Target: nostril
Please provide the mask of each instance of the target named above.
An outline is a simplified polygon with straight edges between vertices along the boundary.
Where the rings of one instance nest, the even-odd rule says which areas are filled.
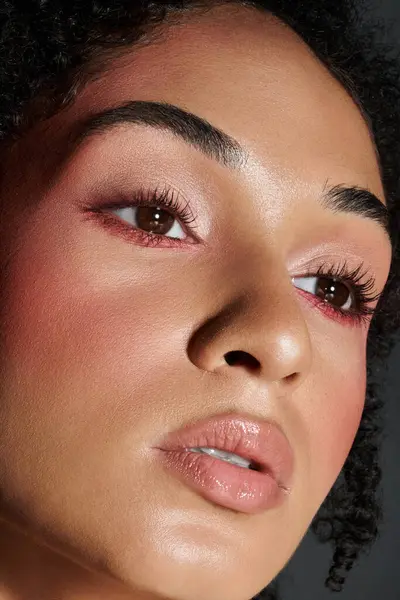
[[[229,366],[243,366],[247,368],[252,371],[258,370],[260,368],[260,364],[258,360],[250,354],[244,351],[230,351],[224,355],[225,360]]]
[[[291,383],[295,381],[299,378],[300,373],[296,372],[285,377],[285,379],[287,383]]]

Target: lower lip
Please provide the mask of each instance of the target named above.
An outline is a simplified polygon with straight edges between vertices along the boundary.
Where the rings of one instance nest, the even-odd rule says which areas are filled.
[[[164,465],[168,471],[172,473],[207,500],[220,506],[246,514],[256,514],[279,506],[283,503],[287,493],[285,489],[280,487],[274,478],[268,472],[261,472],[233,465],[206,454],[184,450],[162,451]]]

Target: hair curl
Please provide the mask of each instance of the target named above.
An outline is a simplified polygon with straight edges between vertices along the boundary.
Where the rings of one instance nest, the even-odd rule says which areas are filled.
[[[381,477],[378,456],[381,427],[379,411],[382,405],[373,376],[387,359],[400,326],[399,298],[400,294],[399,268],[400,254],[397,237],[400,223],[399,179],[398,168],[400,153],[400,70],[397,58],[379,39],[380,26],[362,27],[362,7],[352,0],[205,0],[177,0],[172,2],[136,0],[2,0],[0,6],[0,141],[5,150],[37,121],[48,118],[73,100],[86,80],[104,70],[108,58],[139,43],[150,43],[158,25],[187,11],[230,2],[272,12],[293,28],[356,100],[368,122],[377,147],[383,183],[390,215],[391,235],[394,249],[390,275],[369,330],[367,353],[367,389],[365,406],[360,426],[350,453],[340,475],[312,523],[312,528],[321,542],[330,542],[333,547],[333,559],[325,585],[333,591],[340,591],[347,574],[362,551],[367,551],[377,535],[381,512],[378,494]],[[264,600],[275,599],[274,582],[255,598]]]

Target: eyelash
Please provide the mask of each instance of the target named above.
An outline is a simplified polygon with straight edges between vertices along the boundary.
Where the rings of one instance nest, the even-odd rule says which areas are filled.
[[[188,201],[182,203],[182,198],[175,190],[166,188],[161,190],[158,188],[147,190],[141,188],[128,200],[120,200],[104,204],[98,208],[89,207],[86,209],[88,213],[94,215],[102,220],[105,226],[111,227],[120,235],[131,242],[133,236],[138,244],[148,247],[156,247],[162,243],[168,247],[182,247],[182,240],[175,238],[169,238],[164,235],[154,233],[146,232],[123,223],[119,222],[118,218],[108,214],[104,211],[111,210],[115,210],[130,207],[145,207],[158,206],[171,213],[174,217],[180,221],[186,234],[190,235],[195,240],[192,244],[201,241],[194,234],[195,224],[197,217],[193,212]]]
[[[373,303],[380,299],[381,293],[374,293],[376,289],[376,283],[375,278],[371,275],[368,276],[368,271],[362,263],[358,267],[351,269],[346,260],[340,265],[336,265],[325,263],[315,270],[304,273],[301,277],[323,277],[331,279],[347,285],[356,303],[356,308],[348,310],[344,310],[339,307],[335,307],[321,299],[303,290],[297,290],[308,296],[312,296],[313,302],[324,312],[333,318],[350,325],[358,325],[369,324],[371,316],[375,315],[376,309],[369,306]]]
[[[91,216],[101,220],[106,228],[111,228],[120,236],[132,243],[132,237],[141,245],[148,247],[156,247],[162,243],[170,247],[182,247],[182,240],[177,238],[169,238],[164,235],[146,232],[123,223],[120,219],[105,212],[134,206],[158,206],[172,214],[175,218],[179,220],[186,234],[190,235],[195,240],[191,244],[201,241],[192,233],[195,227],[196,217],[187,201],[183,203],[179,194],[174,190],[166,188],[162,189],[146,190],[141,188],[128,200],[120,200],[103,205],[97,208],[87,207],[86,212]],[[317,270],[307,272],[296,277],[321,277],[330,278],[348,286],[356,304],[357,308],[348,310],[344,310],[331,304],[304,290],[298,289],[299,292],[304,294],[320,309],[330,317],[350,325],[368,324],[375,311],[370,305],[378,300],[382,294],[374,292],[376,283],[373,276],[368,276],[368,270],[363,270],[363,264],[352,270],[345,260],[340,266],[326,263],[321,265]]]

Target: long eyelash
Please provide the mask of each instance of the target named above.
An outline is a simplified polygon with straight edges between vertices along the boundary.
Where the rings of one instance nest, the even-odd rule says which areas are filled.
[[[135,205],[158,205],[170,211],[174,215],[178,217],[185,224],[193,226],[196,218],[187,200],[183,206],[179,193],[175,189],[164,188],[160,191],[157,187],[153,190],[146,190],[140,189],[135,195]]]
[[[149,189],[139,188],[132,196],[129,200],[120,200],[115,202],[111,202],[101,207],[101,210],[122,208],[130,206],[159,206],[171,212],[174,216],[178,217],[185,224],[194,227],[193,223],[197,220],[187,200],[183,205],[180,194],[175,189],[164,188],[159,191],[159,188]]]
[[[158,206],[170,212],[175,218],[179,219],[184,226],[187,226],[187,233],[196,238],[198,237],[192,232],[196,226],[195,222],[197,218],[190,206],[188,201],[182,202],[182,197],[176,190],[166,187],[161,189],[157,187],[152,189],[140,188],[128,197],[124,197],[107,203],[103,203],[94,209],[93,206],[86,206],[86,212],[102,217],[103,221],[110,223],[113,219],[107,214],[107,210],[124,208],[132,206]],[[167,240],[171,247],[181,241],[155,233],[147,232],[137,229],[135,232],[136,237],[140,239],[141,245],[151,247],[155,247]]]
[[[368,269],[364,269],[363,263],[354,269],[351,269],[346,261],[340,265],[322,265],[315,271],[305,276],[319,276],[328,277],[348,285],[352,293],[357,306],[356,308],[349,310],[344,310],[338,307],[332,307],[332,309],[345,319],[347,318],[359,323],[369,323],[369,316],[376,314],[376,308],[373,308],[369,305],[380,299],[382,293],[374,293],[376,290],[376,283],[375,279],[372,275],[368,276]]]

